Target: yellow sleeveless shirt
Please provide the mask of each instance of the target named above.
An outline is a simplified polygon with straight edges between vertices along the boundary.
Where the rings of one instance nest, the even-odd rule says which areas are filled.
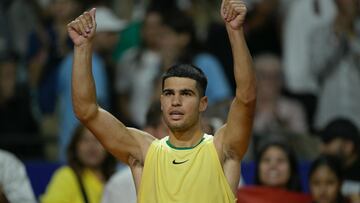
[[[192,148],[177,148],[171,145],[168,136],[160,140],[155,140],[151,145],[146,156],[138,197],[138,203],[234,203],[236,200],[222,169],[213,141],[213,136],[205,134],[199,144]]]

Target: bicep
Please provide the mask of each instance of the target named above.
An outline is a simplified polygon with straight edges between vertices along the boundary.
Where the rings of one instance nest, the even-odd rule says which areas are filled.
[[[223,156],[241,160],[247,149],[250,139],[252,132],[252,128],[254,115],[255,105],[255,100],[245,103],[235,98],[230,106],[230,110],[228,116],[226,125],[221,129],[217,139],[221,144],[219,145],[223,149],[219,150],[225,155]]]
[[[130,156],[131,156],[137,160],[143,161],[146,154],[147,149],[154,138],[150,135],[142,131],[130,128],[128,128],[122,123],[107,111],[103,109],[99,108],[95,116],[84,123],[89,130],[94,134],[105,148],[117,158],[127,164]]]

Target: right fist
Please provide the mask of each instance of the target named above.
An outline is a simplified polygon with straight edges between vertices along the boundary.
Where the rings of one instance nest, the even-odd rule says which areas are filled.
[[[87,11],[85,12],[67,25],[67,29],[69,36],[73,42],[75,46],[78,46],[91,42],[95,35],[96,29],[96,24],[95,15],[96,9],[94,8],[89,11],[90,12]]]

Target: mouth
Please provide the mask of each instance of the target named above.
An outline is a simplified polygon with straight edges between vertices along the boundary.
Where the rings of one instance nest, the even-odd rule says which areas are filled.
[[[280,174],[279,175],[279,171],[275,170],[272,170],[268,172],[268,176],[272,179],[278,178]]]
[[[170,113],[169,114],[171,119],[174,120],[180,120],[184,115],[185,114],[180,111],[174,110],[175,111],[170,111]]]

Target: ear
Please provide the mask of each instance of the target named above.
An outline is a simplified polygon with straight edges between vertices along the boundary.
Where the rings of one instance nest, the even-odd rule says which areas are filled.
[[[206,109],[208,105],[208,97],[206,96],[202,96],[204,97],[200,98],[199,110],[200,112],[204,112]]]

